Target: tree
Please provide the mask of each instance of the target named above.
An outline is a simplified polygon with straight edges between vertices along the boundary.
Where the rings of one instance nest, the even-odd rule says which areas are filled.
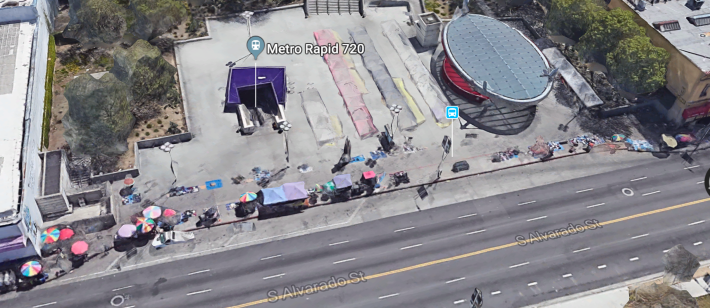
[[[652,45],[649,38],[645,36],[636,36],[622,40],[613,51],[606,56],[607,65],[612,75],[623,89],[633,93],[648,93],[657,90],[665,85],[666,66],[670,59],[670,55],[665,49]]]
[[[580,39],[578,49],[586,56],[591,56],[597,59],[601,62],[604,62],[607,54],[614,50],[618,43],[625,39],[631,38],[635,36],[645,36],[645,32],[643,28],[634,22],[634,12],[619,9],[615,9],[610,11],[599,11],[594,13],[593,22],[587,31]]]
[[[595,12],[603,11],[604,9],[601,0],[552,0],[551,7],[546,22],[547,27],[553,32],[567,37],[576,41],[587,32],[593,21],[593,16]]]
[[[82,43],[112,43],[116,42],[122,38],[125,32],[127,27],[122,8],[117,4],[110,0],[69,0],[70,10],[70,21],[63,33],[64,37],[76,39]]]
[[[135,17],[135,21],[130,30],[139,38],[145,40],[150,40],[161,35],[182,22],[187,16],[187,4],[185,1],[173,0],[131,0],[129,6]]]

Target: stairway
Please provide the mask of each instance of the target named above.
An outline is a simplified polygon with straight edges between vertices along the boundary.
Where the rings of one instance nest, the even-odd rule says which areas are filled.
[[[304,0],[304,6],[306,13],[306,17],[310,17],[312,15],[329,14],[337,14],[341,15],[345,13],[352,15],[353,13],[357,13],[364,17],[365,17],[364,6],[364,0]]]

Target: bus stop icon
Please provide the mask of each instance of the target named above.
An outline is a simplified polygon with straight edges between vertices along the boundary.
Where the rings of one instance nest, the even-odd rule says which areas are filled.
[[[449,119],[458,119],[459,117],[459,107],[457,106],[447,106],[446,109],[446,118]]]

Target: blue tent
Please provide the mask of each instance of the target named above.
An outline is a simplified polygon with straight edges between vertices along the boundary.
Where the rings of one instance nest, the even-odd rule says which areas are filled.
[[[288,201],[288,200],[282,186],[279,187],[262,189],[261,191],[264,199],[263,204],[266,205],[270,205]]]

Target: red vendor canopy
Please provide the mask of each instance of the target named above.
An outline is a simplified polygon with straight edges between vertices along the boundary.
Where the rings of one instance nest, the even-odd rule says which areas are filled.
[[[710,110],[710,102],[709,102],[702,105],[690,108],[685,109],[682,114],[683,118],[686,119],[693,118],[701,116],[706,116],[707,114]]]

